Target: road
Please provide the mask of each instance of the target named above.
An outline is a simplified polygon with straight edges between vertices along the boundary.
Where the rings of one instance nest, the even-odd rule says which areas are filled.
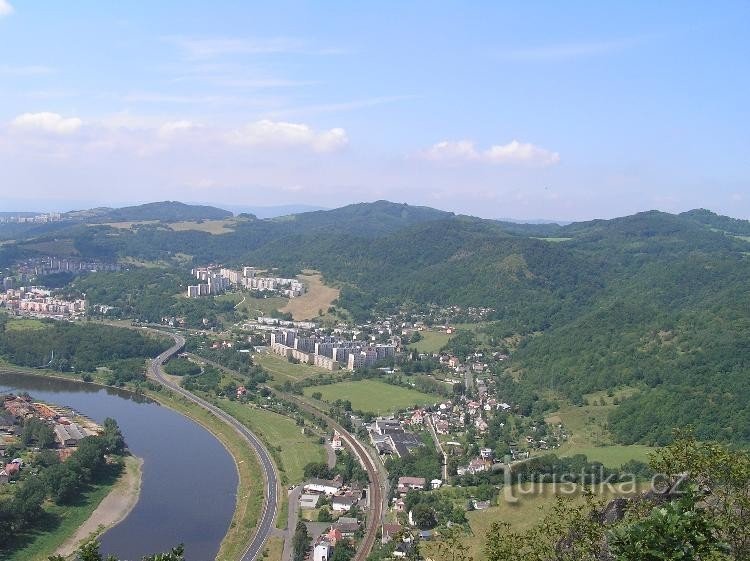
[[[444,484],[448,484],[448,458],[439,440],[432,415],[428,415],[427,425],[429,432],[430,432],[436,447],[442,456],[442,479]]]
[[[173,333],[169,333],[176,344],[152,360],[149,370],[149,376],[172,391],[207,410],[231,426],[247,441],[257,454],[264,474],[265,484],[265,499],[262,513],[254,535],[241,558],[241,561],[253,561],[260,558],[266,542],[274,527],[278,509],[279,483],[275,467],[269,453],[259,439],[241,423],[219,408],[200,398],[171,381],[164,374],[163,365],[171,357],[182,349],[185,343],[184,337]],[[163,334],[167,332],[155,330]]]
[[[350,433],[324,412],[296,396],[292,394],[280,391],[266,384],[266,388],[282,399],[293,402],[302,409],[323,418],[331,429],[339,432],[348,447],[355,455],[368,474],[370,481],[368,501],[370,508],[364,537],[353,561],[364,561],[372,550],[376,542],[377,536],[386,507],[387,494],[387,475],[381,463],[370,455],[365,447]],[[236,374],[236,372],[208,359],[195,355],[190,355],[226,372]],[[293,532],[293,527],[287,530]]]

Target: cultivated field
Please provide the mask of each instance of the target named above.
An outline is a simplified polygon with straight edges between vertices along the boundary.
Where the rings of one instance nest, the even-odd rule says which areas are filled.
[[[321,392],[323,400],[331,402],[339,399],[351,401],[352,409],[381,414],[389,413],[395,410],[404,409],[418,405],[433,404],[439,401],[440,397],[374,380],[360,380],[362,381],[341,382],[335,384],[305,388],[304,393],[308,397],[317,392]]]
[[[307,292],[303,295],[299,297],[290,299],[286,305],[279,311],[284,312],[290,312],[295,320],[300,321],[314,318],[319,316],[321,311],[324,315],[328,309],[339,296],[340,292],[339,289],[327,286],[323,283],[321,275],[317,273],[306,272],[306,273],[297,277],[301,281],[307,286]]]
[[[205,220],[201,222],[193,221],[186,221],[169,223],[168,227],[175,231],[185,231],[192,230],[205,232],[216,235],[227,233],[233,231],[233,227],[237,222],[233,219],[226,219],[224,220]]]

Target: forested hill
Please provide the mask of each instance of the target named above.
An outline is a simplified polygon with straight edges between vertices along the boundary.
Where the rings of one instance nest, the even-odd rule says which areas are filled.
[[[114,209],[106,208],[93,209],[89,211],[77,211],[66,213],[66,217],[72,219],[82,219],[87,221],[104,223],[109,222],[134,221],[149,221],[156,220],[165,221],[216,220],[228,218],[234,215],[230,212],[216,207],[201,205],[190,205],[175,201],[164,201],[124,207]]]
[[[694,424],[700,436],[750,442],[750,243],[745,235],[750,223],[699,210],[676,215],[653,211],[610,220],[598,220],[565,225],[519,225],[455,215],[432,209],[380,202],[266,220],[244,217],[234,219],[231,231],[217,235],[202,231],[174,231],[159,224],[146,224],[127,229],[80,225],[56,232],[48,240],[67,236],[81,256],[111,258],[130,256],[145,260],[169,261],[175,254],[192,256],[193,264],[213,262],[279,267],[288,272],[314,267],[341,290],[340,304],[361,320],[376,310],[389,310],[405,301],[494,308],[489,333],[496,338],[518,334],[523,342],[510,359],[515,378],[529,393],[552,387],[574,402],[581,402],[586,392],[628,385],[638,390],[614,414],[609,428],[623,442],[666,442],[674,425]],[[5,244],[2,250],[12,256],[14,245]]]

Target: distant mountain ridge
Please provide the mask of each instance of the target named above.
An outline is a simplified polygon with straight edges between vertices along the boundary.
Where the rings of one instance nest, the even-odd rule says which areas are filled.
[[[233,217],[232,212],[212,206],[200,205],[190,205],[176,201],[162,201],[118,208],[102,207],[91,209],[64,213],[63,218],[67,219],[101,223],[106,222],[139,221],[159,220],[164,221],[219,220]]]

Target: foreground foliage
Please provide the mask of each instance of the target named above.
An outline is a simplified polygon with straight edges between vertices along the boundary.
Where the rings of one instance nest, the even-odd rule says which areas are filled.
[[[590,493],[583,504],[561,498],[535,527],[525,532],[515,532],[506,524],[494,523],[486,537],[485,550],[488,561],[587,561],[610,560],[616,561],[657,560],[744,560],[750,558],[750,453],[731,449],[723,445],[698,442],[693,435],[683,433],[670,445],[654,455],[650,466],[663,477],[653,490],[632,500],[618,499],[605,505]]]

